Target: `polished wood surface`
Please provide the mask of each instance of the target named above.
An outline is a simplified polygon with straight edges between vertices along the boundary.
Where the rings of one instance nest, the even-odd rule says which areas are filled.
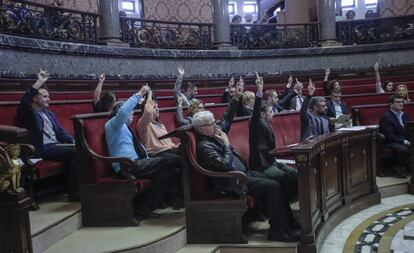
[[[300,215],[302,227],[300,243],[298,247],[299,252],[316,252],[326,235],[341,221],[358,211],[380,202],[380,197],[376,183],[376,135],[377,131],[374,127],[359,131],[340,131],[323,135],[302,143],[292,149],[295,155],[299,179],[299,195]]]

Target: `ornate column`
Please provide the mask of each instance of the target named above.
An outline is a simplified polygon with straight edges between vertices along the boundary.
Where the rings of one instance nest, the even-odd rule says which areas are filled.
[[[229,14],[228,11],[228,0],[212,0],[213,11],[214,33],[214,40],[213,45],[218,49],[238,49],[233,46],[231,42]]]
[[[100,41],[105,42],[121,42],[119,14],[118,5],[118,0],[98,0],[98,9],[101,16],[99,20],[100,26]]]
[[[323,45],[327,45],[336,44],[336,31],[335,8],[335,0],[318,0],[318,8],[319,12],[318,14],[319,26],[320,30],[319,32],[320,38],[319,38]]]

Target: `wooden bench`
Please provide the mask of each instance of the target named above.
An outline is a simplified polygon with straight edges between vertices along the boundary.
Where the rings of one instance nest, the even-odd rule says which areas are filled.
[[[44,160],[33,163],[28,162],[24,168],[23,173],[29,195],[35,200],[42,192],[34,190],[34,183],[57,176],[63,176],[67,171],[67,169],[62,162]],[[28,139],[27,130],[19,127],[17,127],[17,108],[20,102],[0,102],[0,141],[5,144],[16,143],[28,143]],[[55,113],[63,128],[73,135],[74,131],[71,116],[77,113],[88,113],[92,112],[92,103],[89,101],[51,101],[49,109]],[[66,184],[64,185],[57,185],[57,189],[60,190],[66,188]]]
[[[389,104],[375,104],[371,105],[361,105],[352,107],[352,113],[353,121],[354,125],[378,125],[380,118],[389,108]],[[386,172],[391,171],[394,164],[394,159],[392,151],[383,145],[384,140],[383,136],[379,135],[377,139],[378,140],[377,147],[377,160],[378,158],[377,167],[377,175],[384,176]],[[414,116],[414,103],[405,103],[404,106],[404,110],[409,116],[412,120]]]

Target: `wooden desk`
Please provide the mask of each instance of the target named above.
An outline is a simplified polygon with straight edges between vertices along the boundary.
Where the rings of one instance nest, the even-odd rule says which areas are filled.
[[[373,205],[380,203],[380,196],[376,183],[376,129],[368,129],[360,131],[340,131],[323,135],[302,143],[292,149],[295,155],[296,163],[298,169],[300,214],[302,227],[300,243],[298,247],[299,252],[317,252],[325,238],[335,226],[348,217]]]

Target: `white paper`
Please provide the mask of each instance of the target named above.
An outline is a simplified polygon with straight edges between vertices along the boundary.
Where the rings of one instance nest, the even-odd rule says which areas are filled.
[[[36,163],[43,160],[41,159],[43,158],[31,158],[33,159],[29,159],[32,163]]]
[[[276,161],[280,163],[291,164],[295,164],[295,160],[285,159],[276,159]]]

